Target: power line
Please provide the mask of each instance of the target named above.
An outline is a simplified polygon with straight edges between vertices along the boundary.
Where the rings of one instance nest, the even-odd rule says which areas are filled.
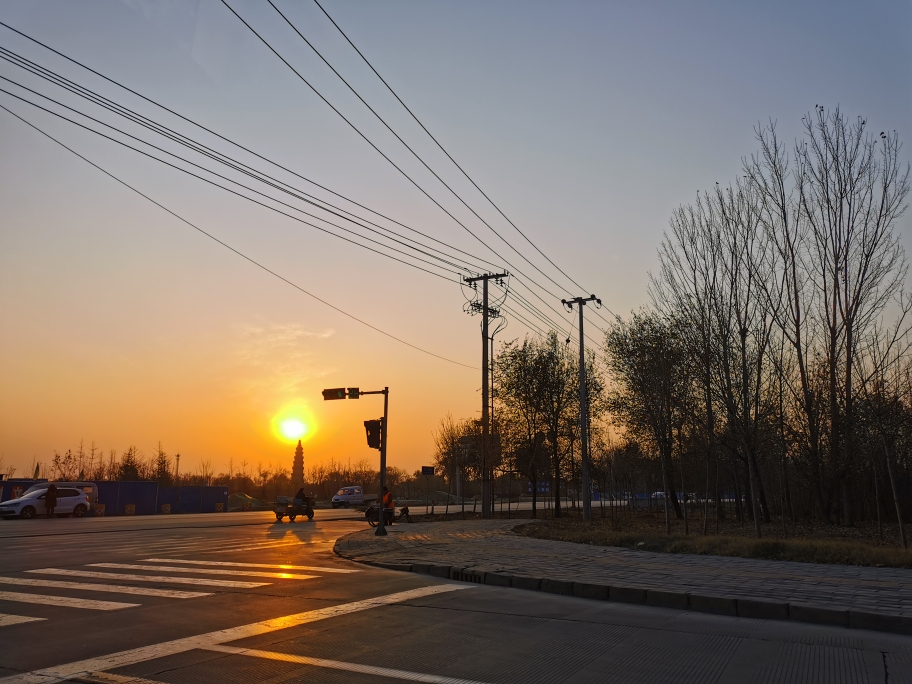
[[[451,194],[477,218],[506,245],[543,276],[559,288],[567,290],[531,261],[508,241],[482,217],[448,184],[436,173],[412,147],[405,142],[402,138],[366,101],[312,44],[307,39],[297,28],[276,6],[271,0],[266,0],[270,5],[295,32],[348,88],[368,109],[383,125]],[[226,0],[221,1],[227,6]],[[323,96],[317,93],[322,98]]]
[[[106,175],[160,208],[190,227],[259,268],[319,302],[355,321],[397,342],[430,356],[464,367],[477,371],[478,368],[448,358],[434,353],[406,341],[370,324],[317,296],[284,277],[187,220],[177,214],[155,200],[101,167],[9,109],[0,104],[2,109]]]
[[[439,244],[442,244],[455,251],[468,255],[468,253],[451,246],[437,239],[423,233],[419,231],[380,213],[345,196],[317,183],[314,181],[276,162],[234,141],[227,137],[222,135],[203,125],[187,117],[148,97],[143,95],[111,78],[106,76],[82,63],[72,58],[49,46],[36,39],[31,37],[1,21],[0,22],[0,26],[3,26],[8,29],[34,43],[46,49],[55,54],[87,71],[120,88],[134,95],[175,116],[206,132],[211,134],[248,153],[253,155],[258,158],[263,160],[272,165],[297,177],[306,182],[346,201],[375,215],[386,220],[387,220],[408,230],[411,232],[418,234],[431,240]],[[323,230],[316,226],[305,221],[302,221],[296,217],[290,216],[279,210],[269,206],[256,201],[241,194],[219,185],[216,183],[214,183],[208,179],[200,178],[202,180],[209,183],[226,190],[255,203],[259,204],[288,217],[298,221],[317,228]],[[232,161],[230,157],[228,157],[222,153],[216,151],[192,140],[181,134],[175,132],[174,135],[180,137],[185,138],[194,144],[209,150],[214,154],[219,155],[219,157],[225,157]],[[553,309],[548,302],[541,297],[533,290],[526,285],[521,281],[517,280],[517,283],[526,287],[529,291],[535,298],[539,300],[549,308]],[[113,106],[127,111],[132,113],[132,111],[113,102],[102,96],[93,93],[93,95],[108,102]],[[160,125],[141,115],[133,113],[136,117],[147,120],[149,122],[154,126],[173,132],[165,127]],[[325,200],[318,200],[316,201],[322,202],[347,214],[353,216],[355,215],[333,205],[329,205]],[[530,279],[533,284],[537,287],[541,289],[548,294],[553,297],[553,294],[536,282]],[[161,160],[157,160],[159,161],[191,175],[195,175],[185,170],[170,164]],[[367,221],[373,225],[377,227],[397,235],[399,234],[382,227],[375,223]],[[73,86],[85,90],[90,93],[93,92],[74,83]],[[61,80],[65,80],[72,84],[72,82],[59,75],[54,75]],[[552,326],[555,324],[551,321],[548,318],[543,319],[549,322],[545,324]],[[154,130],[160,134],[165,135],[155,128],[150,128],[149,126],[145,126],[151,130]],[[383,254],[386,256],[400,262],[405,263],[409,262],[402,262],[402,260]],[[193,145],[188,145],[182,141],[178,140],[178,141],[185,145],[194,149]],[[139,150],[135,150],[147,156],[152,156]],[[491,263],[483,259],[479,260],[483,262],[492,265]],[[279,181],[276,181],[288,187],[293,187]],[[408,264],[421,270],[425,270],[412,264]],[[118,111],[114,110],[115,111],[122,116],[127,116],[122,113]],[[44,69],[32,63],[37,69]],[[534,307],[531,307],[532,310],[538,311],[538,309]],[[222,163],[227,163],[220,159],[216,159]],[[105,106],[97,102],[94,103],[100,106]],[[245,166],[240,162],[236,162],[238,165]],[[24,61],[29,61],[21,57],[17,56]],[[9,51],[5,51],[13,55],[16,54]],[[48,70],[44,70],[52,74],[55,73]],[[124,144],[122,142],[114,140],[120,144]],[[133,121],[136,123],[142,124],[142,122]],[[272,179],[271,175],[265,177]],[[47,80],[54,82],[53,80],[48,78]],[[89,100],[95,102],[90,98],[85,98]],[[256,171],[265,176],[266,174]],[[80,93],[75,93],[82,95],[84,98],[85,96]],[[304,194],[307,194],[302,191],[298,191]],[[482,242],[487,248],[487,246],[482,240]],[[520,273],[525,279],[525,277],[520,271]],[[327,210],[323,207],[320,207],[324,210]],[[36,75],[41,75],[44,77],[41,73]],[[491,251],[496,254],[493,249]],[[72,122],[77,125],[82,125]],[[204,154],[206,152],[199,152]],[[61,85],[58,82],[57,85]],[[126,118],[130,118],[128,115]],[[248,166],[247,168],[253,168]],[[346,239],[345,237],[340,239]],[[528,309],[529,307],[523,307]],[[82,126],[84,128],[88,127]],[[104,135],[99,133],[98,133],[100,135]],[[316,200],[317,198],[312,198]],[[72,90],[69,92],[73,92]],[[363,247],[363,245],[359,245]],[[379,253],[384,254],[382,252]],[[326,219],[319,219],[322,220]]]
[[[213,181],[123,142],[19,96],[0,87],[0,91],[34,107],[62,119],[99,136],[207,183],[308,226],[373,252],[443,279],[450,281],[450,278],[385,253],[346,237],[340,235],[280,210]],[[297,211],[302,211],[296,208],[249,187],[220,175],[208,169],[203,169],[208,172],[273,201]],[[428,262],[390,246],[384,245],[368,237],[359,235],[361,239],[372,242],[392,251],[405,255],[412,259],[428,264]],[[435,267],[441,268],[435,264],[429,264]],[[167,154],[172,154],[162,150]]]
[[[180,113],[99,72],[94,69],[1,21],[0,25],[102,79],[204,131],[230,144],[235,147],[256,157],[306,182],[372,214],[426,238],[447,246],[464,254],[468,254],[396,220],[372,209],[346,196],[316,182],[289,168],[276,162]],[[496,267],[496,265],[483,259],[475,257],[490,266]],[[322,200],[318,200],[334,208],[338,208]]]
[[[212,181],[173,164],[102,133],[82,124],[18,96],[0,88],[0,92],[5,93],[24,102],[95,134],[116,143],[193,177],[213,185],[254,203],[272,210],[282,215],[310,226],[351,243],[412,267],[439,277],[444,277],[415,265],[371,248],[349,239],[335,234],[320,227],[292,216],[282,211],[246,196]],[[191,162],[181,157],[133,136],[70,107],[30,89],[24,87],[17,83],[16,85],[47,99],[65,108],[75,112],[91,120],[113,129],[131,138],[192,165],[262,196],[297,211],[302,211],[296,208],[237,182]],[[514,296],[522,307],[549,327],[560,329],[560,325],[556,323],[514,290]],[[384,245],[381,245],[398,253],[405,254],[400,250]],[[360,237],[376,244],[381,244],[374,240],[358,235]],[[536,298],[541,299],[536,292],[529,290]],[[426,263],[430,263],[415,257],[410,257]],[[11,83],[15,82],[0,76]],[[307,212],[301,212],[311,216]]]
[[[372,222],[359,218],[355,220],[349,217],[354,215],[310,195],[303,191],[193,140],[88,89],[0,46],[0,58],[10,62],[17,66],[130,121],[146,128],[209,158],[331,214],[371,232],[378,232],[358,221],[362,221],[404,240],[409,240],[425,249],[433,250],[449,259],[455,258],[437,249]],[[115,128],[20,84],[0,76],[24,89],[110,128]],[[455,251],[471,256],[465,252],[433,238],[429,238]],[[317,202],[330,205],[339,212],[330,210]],[[129,136],[158,149],[162,149],[133,136]],[[331,225],[335,225],[323,218],[308,214]],[[476,273],[484,269],[472,263]],[[450,263],[457,268],[470,269]],[[178,155],[161,150],[172,156]]]
[[[558,271],[580,289],[584,289],[570,276],[564,271],[540,249],[531,240],[500,208],[479,186],[456,161],[386,81],[319,2],[319,0],[313,0],[318,7],[382,83],[437,146],[465,177],[512,227],[544,258]]]
[[[442,205],[381,150],[359,129],[332,104],[259,33],[230,6],[226,0],[220,1],[274,54],[306,85],[353,130],[405,178],[455,222],[492,253],[501,259],[517,273],[533,284],[554,299],[560,299],[533,279],[527,276],[491,247]]]

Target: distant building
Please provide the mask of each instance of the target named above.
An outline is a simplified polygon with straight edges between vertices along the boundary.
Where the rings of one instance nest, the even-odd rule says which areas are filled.
[[[301,441],[299,439],[295,452],[292,469],[292,474],[291,478],[292,484],[295,488],[301,488],[304,484],[304,466],[303,449]]]

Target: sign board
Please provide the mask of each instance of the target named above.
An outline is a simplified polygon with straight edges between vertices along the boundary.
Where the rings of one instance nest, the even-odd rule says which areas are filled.
[[[433,476],[434,474],[434,466],[422,466],[422,475],[429,476]]]

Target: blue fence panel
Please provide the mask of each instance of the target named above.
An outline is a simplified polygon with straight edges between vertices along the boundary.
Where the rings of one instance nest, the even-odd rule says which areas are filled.
[[[228,491],[228,487],[216,486],[208,486],[202,488],[201,512],[206,513],[216,512],[217,508],[217,504],[222,503],[221,511],[227,511]]]
[[[158,496],[157,513],[162,513],[166,510],[171,513],[178,513],[180,504],[180,487],[171,486],[169,487],[159,487],[158,492]],[[168,505],[168,508],[163,508]]]
[[[5,501],[19,497],[30,487],[35,484],[48,481],[45,479],[17,478],[0,481],[0,501]]]
[[[120,486],[118,501],[116,505],[116,515],[122,515],[127,514],[127,507],[132,506],[132,515],[148,515],[156,513],[156,505],[158,486],[158,482],[134,481],[118,482]]]
[[[201,512],[201,495],[202,487],[196,486],[179,487],[179,513],[197,513]]]
[[[105,515],[116,515],[119,498],[120,482],[115,482],[100,481],[96,483],[98,488],[98,503],[105,505]]]

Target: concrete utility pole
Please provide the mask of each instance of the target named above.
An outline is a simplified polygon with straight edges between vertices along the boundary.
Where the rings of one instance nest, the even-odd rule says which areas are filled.
[[[584,520],[591,521],[591,499],[588,458],[588,412],[586,378],[586,367],[584,333],[584,307],[586,302],[594,301],[600,306],[602,301],[593,295],[585,298],[580,297],[570,300],[560,300],[571,312],[575,303],[578,307],[579,313],[579,347],[580,353],[579,368],[580,418],[581,440],[581,473],[583,501],[583,514]]]
[[[509,273],[489,274],[463,279],[467,283],[472,284],[481,280],[483,286],[482,321],[482,442],[482,517],[487,518],[491,516],[492,510],[492,491],[488,460],[489,422],[489,350],[488,346],[489,334],[489,300],[488,281],[492,279],[497,280],[507,277]]]

